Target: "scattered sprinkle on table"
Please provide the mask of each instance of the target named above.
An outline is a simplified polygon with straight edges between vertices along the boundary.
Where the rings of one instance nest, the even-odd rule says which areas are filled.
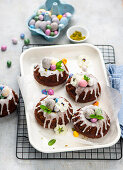
[[[25,45],[29,45],[30,44],[30,40],[29,39],[25,39],[24,42]]]
[[[7,46],[6,45],[2,45],[1,47],[1,51],[6,51],[7,50]]]
[[[12,42],[15,46],[18,42],[16,38],[13,38],[12,41]]]
[[[20,36],[21,39],[24,39],[25,38],[25,34],[23,33],[21,33]]]
[[[7,67],[10,68],[12,63],[12,62],[8,60],[7,63]]]
[[[69,37],[73,40],[79,40],[77,41],[83,40],[87,37],[83,36],[82,37],[82,33],[78,31],[76,31]]]

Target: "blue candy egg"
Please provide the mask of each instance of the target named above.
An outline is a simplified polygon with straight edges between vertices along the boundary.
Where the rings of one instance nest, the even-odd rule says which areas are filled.
[[[57,103],[58,102],[58,98],[55,98],[55,102]]]
[[[66,17],[62,17],[60,21],[60,24],[63,24],[65,27],[68,23],[68,19]]]
[[[34,25],[30,25],[30,28],[34,29],[36,27]]]
[[[4,87],[2,86],[0,86],[0,90],[2,91]]]
[[[70,79],[73,75],[72,72],[69,76]]]
[[[20,36],[21,39],[24,39],[25,35],[26,34],[21,33]]]
[[[44,16],[45,14],[45,12],[43,12],[40,14]]]

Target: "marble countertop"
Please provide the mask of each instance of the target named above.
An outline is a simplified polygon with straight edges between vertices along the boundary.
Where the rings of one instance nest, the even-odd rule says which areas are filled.
[[[0,14],[1,18],[0,31],[0,46],[4,44],[7,45],[7,52],[0,52],[0,79],[2,83],[5,83],[12,87],[17,93],[18,91],[17,77],[20,73],[19,62],[19,58],[21,53],[23,42],[19,37],[21,32],[25,33],[26,37],[30,39],[32,43],[43,43],[47,44],[47,41],[41,37],[37,37],[31,36],[30,32],[26,26],[26,22],[34,10],[44,1],[42,0],[0,0]],[[81,25],[87,27],[90,33],[90,36],[87,43],[98,44],[110,44],[114,46],[116,55],[116,62],[118,65],[123,64],[123,60],[122,56],[123,52],[123,1],[121,0],[92,0],[64,0],[64,1],[72,4],[75,8],[75,14],[69,26],[74,24]],[[49,170],[62,169],[67,170],[82,169],[82,168],[87,170],[92,169],[92,170],[97,169],[104,170],[102,169],[113,170],[117,169],[121,170],[123,166],[123,159],[116,161],[107,161],[69,160],[18,160],[16,157],[16,140],[17,118],[17,114],[15,113],[10,116],[0,119],[0,170],[20,170],[24,169],[28,170]],[[67,27],[61,34],[58,40],[56,40],[52,43],[59,44],[68,44],[69,42],[66,36]],[[11,42],[12,37],[16,37],[18,40],[18,44],[14,46]],[[12,67],[8,69],[6,65],[7,60],[12,60]]]

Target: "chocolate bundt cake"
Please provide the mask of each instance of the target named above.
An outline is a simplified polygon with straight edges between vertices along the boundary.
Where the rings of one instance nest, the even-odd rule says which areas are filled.
[[[44,85],[52,87],[55,86],[59,85],[65,82],[68,77],[68,70],[66,66],[66,59],[61,59],[63,60],[57,61],[58,60],[51,58],[45,57],[42,59],[42,63],[40,65],[36,65],[34,68],[34,77],[38,83]]]
[[[80,103],[84,103],[91,102],[97,100],[97,99],[100,95],[101,91],[101,89],[100,85],[97,80],[93,75],[86,73],[76,73],[78,74],[74,74],[72,77],[71,76],[68,80],[66,84],[66,90],[70,97],[75,101]]]
[[[10,114],[15,111],[15,110],[17,106],[18,101],[18,97],[16,93],[9,87],[5,85],[0,84],[0,117],[3,117]]]
[[[98,138],[102,137],[106,135],[110,127],[110,119],[107,114],[106,114],[104,110],[101,109],[97,106],[90,105],[79,109],[77,111],[72,118],[72,119],[74,126],[75,130],[79,133],[89,138]]]
[[[53,129],[58,125],[64,125],[68,124],[71,120],[73,112],[72,106],[71,105],[65,98],[61,97],[57,98],[49,96],[45,98],[44,98],[37,104],[34,112],[35,116],[36,119],[39,124],[45,128],[48,128]]]

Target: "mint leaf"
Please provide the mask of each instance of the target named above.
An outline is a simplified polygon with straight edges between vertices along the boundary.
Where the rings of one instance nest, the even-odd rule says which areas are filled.
[[[51,110],[44,105],[40,105],[40,108],[45,112],[49,114],[53,111]]]
[[[100,115],[91,114],[90,117],[91,118],[95,118],[99,120],[104,119],[104,117]]]
[[[84,80],[88,81],[89,80],[91,79],[85,75],[84,76]]]
[[[64,69],[58,68],[55,69],[58,70],[60,72],[64,71]]]
[[[59,130],[59,134],[64,131],[62,126],[61,129],[59,126],[58,132]]]
[[[56,139],[51,139],[48,143],[49,146],[52,146],[56,141]]]
[[[56,70],[57,70],[60,72],[65,70],[60,68],[63,66],[60,64],[62,64],[62,60],[60,60],[60,61],[56,63]]]

